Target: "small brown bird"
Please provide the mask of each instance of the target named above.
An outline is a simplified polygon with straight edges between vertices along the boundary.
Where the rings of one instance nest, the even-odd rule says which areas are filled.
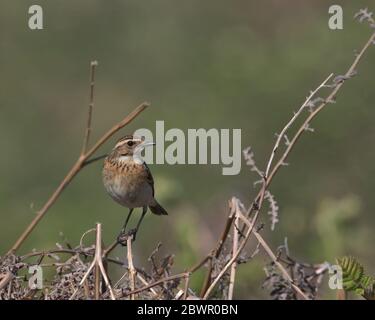
[[[127,135],[119,140],[109,155],[105,159],[102,173],[104,186],[106,190],[113,199],[121,205],[130,209],[119,237],[125,234],[126,227],[134,208],[143,207],[142,214],[135,229],[131,230],[134,241],[140,225],[149,207],[152,213],[159,215],[167,215],[166,210],[154,199],[154,180],[148,167],[141,157],[141,151],[148,146],[155,145],[151,142],[146,142],[142,139],[131,135]]]

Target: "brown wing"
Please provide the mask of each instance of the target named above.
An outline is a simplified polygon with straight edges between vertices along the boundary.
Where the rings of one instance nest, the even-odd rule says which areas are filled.
[[[147,174],[147,178],[146,178],[148,183],[152,186],[152,194],[154,197],[154,180],[150,170],[145,162],[144,163],[146,170]]]

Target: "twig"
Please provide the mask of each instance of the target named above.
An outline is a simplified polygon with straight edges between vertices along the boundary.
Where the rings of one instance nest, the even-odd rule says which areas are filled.
[[[259,211],[257,211],[253,219],[250,221],[242,214],[240,209],[239,200],[236,199],[236,217],[240,218],[245,224],[248,228],[245,237],[242,241],[237,250],[233,251],[231,259],[227,263],[216,278],[214,280],[211,285],[208,289],[202,299],[207,299],[210,293],[213,289],[222,276],[226,273],[226,271],[236,263],[238,256],[246,244],[248,239],[253,231],[254,235],[257,231],[254,228],[254,224],[256,220]],[[290,280],[291,284],[295,289],[303,298],[308,300],[308,298],[293,282],[288,273],[288,280]],[[264,241],[263,242],[258,239],[259,243],[263,246],[272,259],[276,258],[272,252]],[[278,263],[279,268],[281,266],[282,270],[285,271],[282,265]],[[227,297],[230,297],[229,293]]]
[[[267,176],[267,187],[270,184],[274,176],[285,161],[288,156],[292,150],[298,140],[308,125],[327,104],[335,100],[337,94],[345,82],[344,81],[337,84],[332,91],[316,109],[309,115],[291,140],[285,151],[270,173]],[[357,54],[354,61],[345,74],[345,77],[349,78],[353,74],[367,49],[370,47],[375,39],[375,31],[366,43],[361,50],[359,54]]]
[[[82,251],[83,249],[83,241],[86,236],[90,233],[96,231],[96,229],[94,228],[92,228],[90,229],[83,233],[83,234],[80,239],[79,246]]]
[[[103,154],[105,155],[98,156],[86,161],[85,162],[83,165],[83,167],[95,162],[99,160],[103,159],[109,155],[107,154]]]
[[[134,267],[132,253],[132,243],[133,235],[130,235],[127,239],[127,252],[128,266],[129,278],[131,291],[134,291],[135,289],[135,279],[136,271]],[[135,300],[135,294],[132,294],[131,296],[131,300]]]
[[[46,251],[42,251],[29,253],[20,257],[20,261],[24,261],[26,259],[37,256],[45,256],[51,254],[60,253],[64,253],[73,255],[82,255],[86,257],[89,256],[94,256],[96,252],[90,252],[94,250],[92,250],[88,251],[88,249],[84,249],[80,250],[76,249],[68,249],[62,248],[64,249],[58,249]],[[103,260],[109,262],[113,263],[117,265],[124,266],[125,262],[106,257],[105,257],[103,253]]]
[[[30,234],[36,226],[59,197],[63,191],[83,167],[84,167],[87,160],[110,138],[117,132],[124,127],[134,120],[140,113],[146,109],[149,105],[148,103],[144,102],[137,107],[121,121],[115,125],[110,129],[96,142],[94,146],[89,149],[84,155],[80,155],[76,162],[62,181],[58,187],[53,193],[32,221],[27,227],[8,252],[8,254],[14,253],[17,250]]]
[[[343,85],[344,81],[334,86],[334,88],[315,110],[312,112],[310,114],[299,128],[296,133],[290,141],[286,149],[283,154],[280,158],[275,165],[272,170],[268,169],[271,167],[271,163],[274,157],[274,151],[280,143],[280,135],[276,142],[269,160],[267,166],[268,170],[267,171],[265,182],[267,188],[268,188],[275,175],[280,168],[284,164],[286,159],[292,150],[298,140],[305,130],[306,127],[328,103],[330,103],[335,100],[336,95]],[[356,69],[363,56],[366,51],[371,45],[375,39],[375,31],[370,37],[361,50],[359,54],[357,54],[353,62],[345,74],[346,79],[350,77]],[[249,216],[255,211],[254,208],[257,201],[260,197],[263,191],[261,189],[253,202],[253,203],[248,210],[247,216]],[[281,132],[285,134],[285,133],[289,127],[290,120]],[[301,107],[300,110],[304,108]]]
[[[90,299],[90,293],[89,284],[87,280],[88,279],[86,279],[83,285],[84,287],[84,292],[87,300]]]
[[[80,282],[78,286],[73,293],[70,298],[70,300],[74,299],[79,289],[83,284],[90,274],[94,267],[98,267],[107,287],[110,293],[111,299],[116,301],[114,293],[108,278],[103,264],[102,257],[102,241],[101,224],[97,222],[96,229],[96,236],[95,255],[93,260],[90,266]]]
[[[299,109],[293,116],[290,120],[286,125],[278,136],[276,142],[274,146],[267,164],[267,167],[265,172],[265,176],[266,180],[268,178],[272,163],[280,144],[282,140],[286,135],[287,130],[288,130],[300,115],[305,109],[307,105],[316,94],[319,91],[324,87],[326,86],[326,85],[333,75],[332,72],[315,90],[310,92],[310,94],[306,99],[305,101]],[[290,141],[289,144],[290,146]]]
[[[189,272],[185,273],[187,274],[185,278],[185,283],[183,296],[183,300],[186,300],[188,296],[189,285],[190,279],[190,274]]]
[[[200,269],[208,260],[212,259],[212,254],[210,254],[208,255],[195,265],[188,270],[190,271],[188,272],[193,273]]]
[[[138,273],[136,273],[137,278],[145,285],[147,286],[150,284]],[[158,296],[158,293],[152,288],[150,288],[150,290],[153,294],[154,296]]]
[[[228,294],[228,300],[232,300],[233,298],[236,271],[237,267],[237,261],[235,260],[233,264],[231,266],[231,270],[229,283]],[[232,252],[233,254],[237,251],[238,247],[238,242],[239,234],[238,229],[239,231],[239,217],[236,215],[233,231],[233,237]],[[240,211],[237,208],[236,212]]]
[[[292,287],[303,299],[308,300],[310,300],[309,299],[297,285],[295,285],[294,281],[290,276],[286,269],[284,267],[277,259],[275,255],[267,244],[263,238],[258,232],[258,231],[254,230],[253,233],[259,242],[273,261],[274,263],[279,269],[284,276],[290,283]]]
[[[101,278],[99,265],[97,263],[94,268],[94,280],[95,280],[94,284],[95,300],[99,300],[100,298],[100,280]],[[87,281],[87,279],[86,279],[84,283],[88,282]]]
[[[251,222],[251,226],[248,230],[244,238],[240,243],[236,254],[232,258],[224,267],[217,277],[203,296],[206,300],[209,293],[220,279],[223,276],[245,246],[249,238],[262,206],[266,190],[269,186],[273,178],[279,169],[284,164],[287,157],[304,131],[306,127],[314,118],[326,105],[334,100],[338,92],[345,82],[343,81],[336,84],[331,92],[327,97],[306,119],[297,131],[290,143],[271,171],[271,165],[276,151],[282,137],[290,126],[295,121],[295,117],[294,115],[281,132],[272,151],[270,158],[267,164],[267,167],[262,187],[247,211],[247,216],[250,217],[254,212],[254,216]],[[366,43],[349,68],[345,75],[346,78],[350,78],[357,67],[366,50],[371,46],[375,39],[375,33],[373,33]],[[306,105],[307,99],[300,109],[301,111]]]
[[[232,257],[226,264],[215,279],[212,282],[202,297],[203,299],[207,299],[209,295],[223,275],[226,273],[229,268],[237,259],[240,253],[243,249],[245,246],[250,235],[253,230],[255,223],[259,213],[259,209],[257,209],[248,229],[246,233],[245,237],[241,242],[236,252],[232,253]],[[263,202],[264,196],[264,190],[261,195],[260,202],[261,203]],[[265,188],[265,183],[262,188],[262,189]]]
[[[116,240],[112,242],[112,244],[107,247],[103,252],[103,256],[106,257],[117,247],[118,243],[118,241]]]
[[[150,289],[158,285],[163,284],[166,282],[171,281],[178,279],[185,278],[190,275],[188,274],[190,273],[185,272],[183,273],[182,273],[166,277],[152,283],[145,286],[126,293],[122,293],[116,296],[119,298],[122,297],[126,297],[130,295],[139,293],[146,290]]]
[[[136,277],[146,286],[150,285],[149,284],[143,276],[138,272],[136,272]],[[128,272],[125,272],[122,276],[116,283],[113,287],[114,289],[118,287],[124,279],[124,278],[128,276]],[[150,288],[150,290],[155,297],[159,296],[158,295],[158,293],[152,288]]]
[[[211,282],[211,277],[213,269],[213,260],[218,258],[222,250],[224,244],[227,238],[235,216],[234,196],[229,203],[230,212],[228,217],[226,223],[225,227],[215,249],[199,263],[193,267],[188,271],[194,272],[202,266],[208,261],[209,263],[208,270],[206,275],[205,280],[200,293],[200,296],[203,297],[207,290]]]
[[[91,129],[92,114],[94,103],[94,95],[95,75],[95,70],[99,62],[95,61],[91,61],[90,66],[90,99],[88,111],[87,125],[86,127],[84,140],[82,148],[81,155],[85,154],[88,147],[90,137]]]
[[[0,276],[0,290],[7,286],[9,282],[13,279],[14,275],[9,271],[1,275]]]

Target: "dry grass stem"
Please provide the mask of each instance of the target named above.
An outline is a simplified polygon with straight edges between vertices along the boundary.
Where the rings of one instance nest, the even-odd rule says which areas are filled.
[[[131,289],[133,292],[135,289],[135,283],[136,271],[134,267],[133,261],[132,248],[132,241],[133,237],[131,234],[127,239],[127,253],[128,265],[129,277]],[[131,294],[131,300],[135,300],[135,294]]]
[[[77,293],[80,288],[84,283],[94,268],[98,268],[101,274],[110,293],[110,296],[112,300],[116,300],[114,293],[109,280],[105,269],[103,264],[102,255],[102,234],[101,225],[99,222],[96,226],[96,236],[95,255],[93,260],[90,266],[82,279],[70,298],[70,300],[74,299]],[[95,286],[96,290],[99,290],[99,283],[98,286]],[[96,282],[97,284],[97,279]]]

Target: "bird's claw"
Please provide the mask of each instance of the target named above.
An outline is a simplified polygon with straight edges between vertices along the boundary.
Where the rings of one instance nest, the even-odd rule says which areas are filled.
[[[125,230],[122,230],[120,234],[119,234],[117,238],[117,242],[123,246],[125,246],[127,245],[127,241],[130,236],[132,237],[132,241],[135,241],[137,230],[138,229],[130,229],[129,231],[125,232]]]

